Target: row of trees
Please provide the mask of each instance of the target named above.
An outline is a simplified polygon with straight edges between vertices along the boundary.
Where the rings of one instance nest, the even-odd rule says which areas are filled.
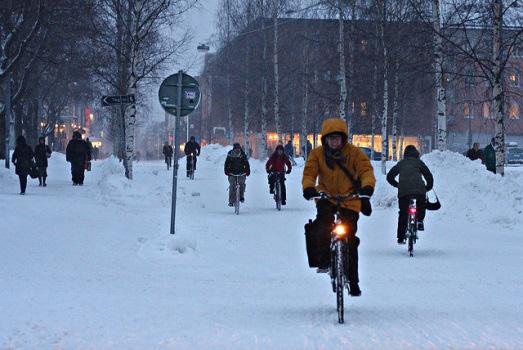
[[[10,0],[0,5],[0,81],[2,88],[0,108],[1,126],[10,128],[11,144],[14,135],[25,134],[33,144],[39,134],[46,133],[52,137],[55,123],[71,101],[81,101],[85,104],[97,103],[102,95],[120,95],[135,94],[138,102],[109,112],[105,121],[109,129],[108,137],[113,141],[115,154],[123,156],[126,176],[131,180],[133,176],[134,131],[137,115],[144,119],[146,113],[139,114],[146,108],[143,97],[150,86],[158,83],[158,72],[167,65],[175,63],[190,39],[189,33],[180,26],[187,11],[197,4],[197,0]],[[5,157],[6,130],[1,130],[0,140],[4,143],[1,155]],[[48,125],[40,126],[43,117]]]
[[[362,2],[355,0],[332,0],[313,3],[303,0],[222,0],[218,17],[221,48],[203,75],[225,83],[218,90],[222,91],[224,104],[228,121],[229,138],[233,138],[233,131],[243,129],[244,137],[252,130],[259,130],[265,139],[268,122],[282,138],[282,125],[291,125],[291,131],[298,130],[297,121],[301,122],[301,144],[308,130],[314,130],[319,114],[337,115],[347,120],[350,136],[364,122],[372,135],[372,146],[374,150],[374,136],[381,127],[382,153],[382,169],[385,173],[389,142],[395,158],[399,133],[408,128],[424,130],[415,116],[427,108],[422,97],[430,93],[433,108],[429,112],[435,142],[440,150],[445,150],[447,143],[446,88],[469,74],[490,84],[496,123],[498,173],[503,174],[504,153],[504,96],[507,92],[503,81],[513,50],[521,40],[521,12],[516,1],[491,0],[487,1],[451,0],[442,3],[438,0],[378,0]],[[321,77],[331,67],[336,67],[335,79]],[[353,116],[358,113],[371,116],[363,121]],[[267,141],[263,138],[262,147],[266,155]],[[323,19],[322,23],[305,19]],[[338,33],[333,35],[334,24]]]

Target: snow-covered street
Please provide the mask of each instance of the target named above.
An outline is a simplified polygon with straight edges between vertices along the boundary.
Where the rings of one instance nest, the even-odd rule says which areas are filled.
[[[397,246],[395,236],[397,213],[395,194],[375,165],[378,186],[373,200],[374,214],[359,220],[361,298],[346,298],[346,324],[338,325],[335,300],[328,276],[316,274],[307,264],[303,224],[316,213],[313,204],[302,199],[300,166],[295,168],[288,181],[288,205],[278,213],[269,194],[263,163],[252,159],[253,174],[247,180],[246,202],[238,216],[226,205],[227,185],[222,166],[228,149],[213,145],[203,149],[194,182],[180,177],[176,236],[169,235],[171,176],[162,162],[135,162],[135,178],[131,183],[122,176],[123,169],[116,159],[95,162],[82,187],[72,187],[65,157],[55,152],[50,160],[48,188],[39,188],[36,180],[30,180],[26,196],[18,196],[18,181],[13,170],[0,169],[0,349],[389,349],[523,349],[523,230],[523,170],[509,167],[505,179],[486,172],[479,162],[473,163],[459,154],[435,152],[423,158],[435,175],[435,185],[444,208],[427,214],[426,229],[415,248],[415,258],[408,258],[405,246]]]

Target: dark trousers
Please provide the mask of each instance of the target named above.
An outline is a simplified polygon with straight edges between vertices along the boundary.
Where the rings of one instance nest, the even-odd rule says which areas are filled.
[[[47,175],[47,170],[46,172],[47,167],[45,166],[37,166],[38,173],[39,177],[39,181],[40,185],[45,184]]]
[[[410,203],[410,199],[416,199],[416,206],[417,210],[416,213],[417,221],[423,221],[425,217],[426,211],[426,195],[409,195],[407,196],[399,197],[398,201],[399,205],[397,234],[397,238],[404,239],[407,228],[408,220],[408,210]]]
[[[333,228],[336,210],[336,206],[328,200],[319,200],[317,203],[317,215],[313,225],[319,239],[318,244],[318,255],[320,268],[326,268],[330,266],[330,251],[331,233]],[[358,266],[358,248],[360,241],[356,235],[357,231],[357,222],[359,218],[359,213],[344,208],[340,208],[340,215],[342,223],[348,227],[347,248],[347,257],[346,261],[348,266],[345,267],[349,282],[355,283],[359,283]]]
[[[271,192],[274,190],[276,179],[278,179],[279,177],[281,189],[281,199],[282,201],[286,201],[286,193],[285,178],[285,174],[283,173],[271,173],[269,177],[268,178],[270,190]]]
[[[26,173],[22,173],[24,174],[19,174],[20,190],[23,193],[25,193],[27,184],[27,178],[28,174]]]
[[[172,156],[165,156],[165,162],[167,165],[168,170],[171,166],[172,168]]]
[[[84,180],[85,164],[82,162],[73,162],[72,164],[71,162],[71,167],[72,179],[73,183],[79,184],[83,184]]]
[[[196,170],[197,158],[196,156],[192,156],[190,155],[186,157],[186,167],[188,174],[192,169]],[[193,164],[192,168],[191,166],[191,159],[192,157]]]

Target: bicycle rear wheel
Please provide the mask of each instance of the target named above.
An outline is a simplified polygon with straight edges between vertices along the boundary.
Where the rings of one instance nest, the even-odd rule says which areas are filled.
[[[414,256],[414,249],[415,235],[416,235],[415,231],[411,228],[409,228],[408,233],[408,248],[409,256],[412,257]]]

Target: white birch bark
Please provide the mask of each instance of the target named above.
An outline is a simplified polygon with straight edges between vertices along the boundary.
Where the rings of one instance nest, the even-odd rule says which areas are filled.
[[[495,115],[496,124],[495,125],[495,133],[496,145],[495,149],[496,153],[496,173],[499,174],[504,175],[504,169],[505,157],[504,153],[505,143],[504,106],[504,93],[502,84],[503,82],[502,72],[501,53],[503,17],[503,9],[502,0],[494,0],[492,8],[493,10],[493,59],[494,63],[493,76],[494,80],[493,89],[493,103],[492,103]]]
[[[278,3],[277,5],[278,0],[274,0],[273,19],[273,28],[274,32],[273,43],[273,60],[274,82],[274,113],[276,132],[278,136],[279,143],[283,143],[281,125],[279,105],[279,73],[278,50]]]
[[[399,62],[397,59],[395,63],[394,87],[394,99],[393,103],[392,124],[392,156],[394,161],[398,160],[397,159],[397,129],[399,109]]]
[[[338,79],[340,87],[339,114],[341,119],[346,119],[347,92],[346,77],[345,57],[344,32],[344,0],[339,0],[338,4],[339,16],[339,33],[338,44],[339,66],[339,74]]]
[[[447,150],[447,128],[446,105],[446,91],[444,85],[444,74],[443,67],[444,63],[443,54],[443,45],[441,36],[439,35],[441,27],[440,2],[439,0],[432,0],[432,8],[434,32],[434,48],[435,82],[437,117],[437,144],[438,150],[443,151]]]
[[[263,34],[263,42],[262,65],[263,63],[262,72],[262,85],[261,108],[261,144],[260,159],[264,160],[268,157],[267,140],[267,95],[268,91],[267,86],[267,68],[266,64],[267,56],[267,36],[265,28],[265,23],[263,17],[261,20],[261,30]],[[262,9],[264,5],[262,0]]]
[[[388,113],[388,69],[388,58],[387,49],[384,38],[385,34],[386,8],[386,1],[383,1],[383,16],[381,20],[380,36],[381,44],[383,48],[383,62],[384,66],[383,81],[383,108],[381,122],[381,134],[382,138],[381,143],[382,143],[381,158],[381,170],[383,175],[386,175],[387,171],[386,164],[388,153],[388,135],[387,131]]]
[[[304,56],[305,58],[304,67],[305,65],[303,81],[304,79],[304,93],[302,101],[302,112],[301,129],[300,146],[304,153],[304,159],[307,159],[308,156],[307,151],[307,134],[308,114],[309,92],[309,77],[308,79],[309,71],[309,63],[308,48],[307,44],[304,48]]]

